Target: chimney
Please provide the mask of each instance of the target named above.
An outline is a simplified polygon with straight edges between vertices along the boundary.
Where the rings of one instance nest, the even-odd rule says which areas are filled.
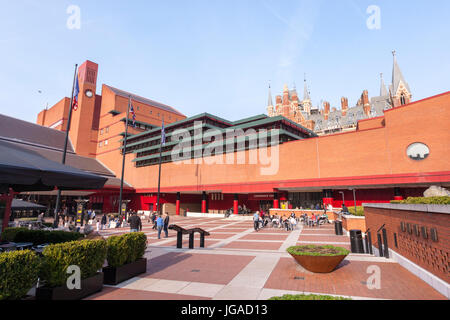
[[[368,91],[366,90],[364,90],[361,97],[363,107],[365,115],[369,117],[370,117],[371,112],[371,108],[369,100]]]
[[[341,99],[341,103],[342,115],[345,116],[347,115],[348,107],[348,99],[346,97],[342,97]]]
[[[290,102],[289,99],[289,90],[287,85],[284,86],[283,95],[283,105],[287,106],[287,104],[288,106]]]
[[[325,101],[323,104],[324,106],[324,119],[327,120],[328,120],[328,118],[330,111],[330,103]]]

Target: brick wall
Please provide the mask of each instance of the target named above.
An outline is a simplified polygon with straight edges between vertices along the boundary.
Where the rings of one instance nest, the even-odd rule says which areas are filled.
[[[385,223],[387,232],[389,248],[426,270],[449,283],[450,279],[449,273],[450,271],[450,215],[445,213],[433,213],[427,212],[365,207],[365,211],[367,227],[371,229],[372,233],[372,242],[374,246],[378,247],[377,236],[376,231]],[[437,231],[437,241],[433,241],[431,235],[432,228]],[[424,238],[423,233],[425,229],[428,239]],[[401,224],[404,223],[405,232],[402,229]],[[397,239],[397,247],[395,244],[395,235]],[[414,231],[417,227],[418,234]]]

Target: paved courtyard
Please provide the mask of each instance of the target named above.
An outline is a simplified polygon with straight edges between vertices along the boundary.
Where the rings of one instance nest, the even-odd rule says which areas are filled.
[[[241,220],[171,217],[171,224],[176,224],[186,228],[199,227],[211,233],[205,242],[206,249],[199,249],[199,235],[196,233],[195,250],[176,249],[176,232],[169,230],[169,237],[158,239],[157,234],[148,223],[144,223],[143,231],[148,236],[148,246],[146,254],[148,264],[146,273],[115,286],[107,286],[103,291],[88,298],[98,300],[202,300],[208,299],[225,300],[262,300],[288,293],[309,293],[345,296],[357,299],[447,299],[423,281],[393,261],[366,255],[350,255],[341,264],[336,271],[330,274],[314,274],[303,269],[285,252],[287,248],[294,245],[315,244],[329,244],[349,248],[349,238],[345,236],[335,236],[333,224],[316,228],[300,228],[291,232],[280,229],[267,228],[257,232],[253,231],[252,221]],[[369,289],[366,284],[371,274],[367,272],[369,266],[378,266],[381,271],[381,289]],[[111,229],[100,232],[105,237],[127,233],[128,229]],[[183,248],[188,248],[188,236],[184,236]]]

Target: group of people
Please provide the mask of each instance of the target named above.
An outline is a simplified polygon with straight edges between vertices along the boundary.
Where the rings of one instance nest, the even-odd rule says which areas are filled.
[[[330,223],[326,211],[322,215],[318,215],[314,214],[314,213],[310,216],[306,213],[298,218],[293,212],[289,217],[277,216],[272,216],[268,214],[257,212],[253,215],[254,228],[256,232],[257,231],[270,225],[269,227],[286,229],[286,231],[292,231],[297,229],[299,223],[303,223],[306,226],[312,227],[322,225],[320,224]]]
[[[168,231],[170,219],[168,212],[163,215],[158,213],[158,216],[156,212],[152,212],[149,219],[152,223],[153,225],[152,229],[158,231],[158,239],[161,239],[161,234],[164,229],[165,237],[166,238],[168,238]]]

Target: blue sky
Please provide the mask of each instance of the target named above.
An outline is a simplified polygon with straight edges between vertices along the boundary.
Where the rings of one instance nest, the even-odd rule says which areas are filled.
[[[0,1],[0,113],[35,122],[37,114],[47,103],[51,106],[63,97],[70,95],[74,64],[80,64],[88,59],[99,64],[99,84],[105,83],[173,106],[188,116],[206,111],[228,119],[234,120],[266,112],[268,84],[271,80],[273,95],[280,94],[285,83],[291,87],[295,83],[302,96],[304,74],[306,73],[314,105],[326,100],[339,109],[341,96],[347,96],[353,106],[364,89],[368,89],[370,97],[379,94],[379,74],[383,71],[386,82],[390,84],[392,69],[392,49],[396,50],[400,66],[416,100],[448,91],[450,82],[450,0],[421,1],[335,0],[310,1],[252,0],[76,1]],[[65,24],[70,15],[65,11],[72,4],[81,7],[81,30],[69,30]],[[365,25],[370,15],[366,11],[370,5],[379,5],[381,16],[381,30],[371,30]]]

